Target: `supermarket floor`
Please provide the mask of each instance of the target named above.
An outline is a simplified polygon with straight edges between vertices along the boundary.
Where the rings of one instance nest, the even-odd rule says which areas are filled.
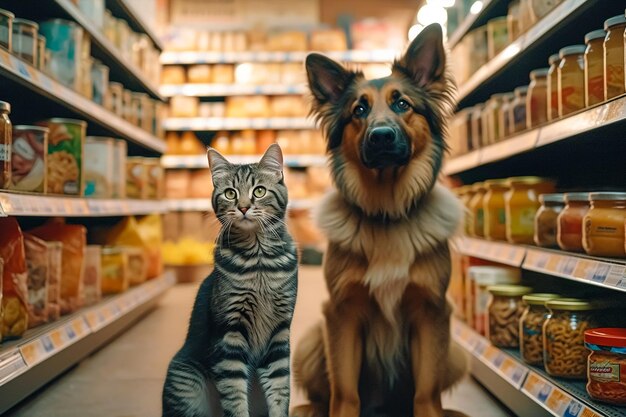
[[[185,335],[189,313],[196,291],[196,284],[181,284],[168,291],[158,308],[114,341],[52,383],[11,412],[10,416],[33,417],[37,416],[56,417],[155,417],[160,415],[160,394],[168,361],[179,347]],[[321,302],[327,297],[320,268],[302,267],[300,275],[299,299],[292,329],[292,339],[296,344],[309,325],[319,319]],[[467,377],[451,394],[446,395],[444,403],[446,407],[462,410],[473,417],[508,417],[512,415],[471,378]],[[295,391],[292,406],[301,403],[304,399]]]

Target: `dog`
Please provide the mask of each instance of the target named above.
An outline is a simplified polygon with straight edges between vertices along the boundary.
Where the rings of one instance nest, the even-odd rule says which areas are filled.
[[[306,67],[312,98],[312,111],[318,119],[326,137],[334,188],[324,199],[317,217],[319,226],[329,240],[323,267],[330,298],[323,307],[324,321],[309,331],[294,353],[293,365],[296,387],[304,391],[310,403],[292,410],[292,417],[357,417],[361,416],[418,417],[458,416],[463,414],[442,411],[441,393],[455,384],[465,374],[467,361],[463,353],[450,342],[450,306],[446,298],[451,267],[448,240],[456,232],[462,213],[461,205],[451,192],[436,182],[445,152],[445,123],[452,109],[454,84],[446,69],[446,55],[441,27],[435,24],[427,27],[410,43],[404,55],[393,63],[391,76],[367,81],[361,72],[349,70],[321,54],[310,54],[306,59]]]

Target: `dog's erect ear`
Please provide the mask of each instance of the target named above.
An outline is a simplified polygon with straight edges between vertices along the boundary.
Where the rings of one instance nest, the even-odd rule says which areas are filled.
[[[227,161],[219,152],[212,148],[208,146],[207,152],[207,156],[212,177],[213,183],[215,184],[217,179],[218,180],[227,174],[231,166],[230,162]]]
[[[441,25],[435,23],[425,27],[411,43],[402,58],[394,64],[394,68],[400,67],[400,69],[408,75],[421,87],[426,87],[438,82],[444,77],[446,62],[446,56],[443,44],[443,37]]]
[[[259,166],[261,170],[269,172],[276,176],[279,179],[281,179],[283,175],[283,156],[281,148],[278,144],[274,143],[268,147],[260,161]]]
[[[323,55],[315,53],[307,55],[305,64],[307,72],[309,87],[316,100],[321,104],[329,102],[336,103],[350,83],[354,76],[353,72],[347,70],[338,63]]]

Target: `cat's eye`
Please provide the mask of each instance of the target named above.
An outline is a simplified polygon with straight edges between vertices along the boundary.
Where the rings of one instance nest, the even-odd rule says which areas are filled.
[[[229,188],[224,191],[224,195],[226,199],[230,200],[234,200],[236,198],[236,194],[237,195],[235,190]]]
[[[266,189],[263,187],[261,186],[254,188],[253,193],[254,197],[259,198],[263,197],[266,193]]]

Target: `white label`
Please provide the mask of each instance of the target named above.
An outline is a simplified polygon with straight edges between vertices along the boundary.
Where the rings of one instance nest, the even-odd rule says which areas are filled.
[[[20,56],[26,59],[29,63],[34,63],[35,47],[34,40],[32,36],[26,35],[22,33],[15,33],[14,31],[13,36],[12,45],[12,49]]]
[[[0,144],[0,161],[10,162],[11,160],[11,147],[6,145],[7,144]]]

